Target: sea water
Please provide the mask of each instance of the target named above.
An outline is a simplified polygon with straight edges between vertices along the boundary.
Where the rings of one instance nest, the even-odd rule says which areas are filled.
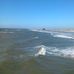
[[[62,33],[58,32],[58,33],[39,31],[35,31],[26,29],[21,30],[13,29],[14,30],[8,29],[9,30],[7,31],[11,33],[6,33],[8,32],[2,33],[1,31],[0,36],[0,74],[74,74],[74,33]]]

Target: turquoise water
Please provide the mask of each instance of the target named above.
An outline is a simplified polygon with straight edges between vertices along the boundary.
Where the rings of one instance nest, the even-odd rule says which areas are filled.
[[[8,33],[0,33],[0,74],[74,74],[74,39],[65,38],[59,37],[55,37],[49,33],[39,32],[31,31],[26,29],[20,30],[15,29],[11,29],[6,32]],[[46,52],[45,55],[43,55],[35,56],[36,53],[38,53],[38,50],[40,47],[45,49]],[[74,35],[73,32],[72,35]]]

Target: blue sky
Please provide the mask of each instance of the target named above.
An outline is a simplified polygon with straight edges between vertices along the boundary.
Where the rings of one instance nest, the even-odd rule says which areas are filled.
[[[0,27],[10,27],[25,28],[44,28],[42,27],[51,28],[65,28],[74,27],[74,0],[0,0]]]

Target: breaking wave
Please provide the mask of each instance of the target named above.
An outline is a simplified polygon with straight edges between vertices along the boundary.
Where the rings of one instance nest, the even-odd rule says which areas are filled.
[[[35,56],[38,55],[36,56],[42,55],[44,55],[51,56],[49,55],[62,57],[69,58],[74,58],[74,47],[69,47],[61,49],[63,48],[50,47],[49,47],[42,45],[40,46],[34,47],[40,50],[35,54]],[[41,48],[41,49],[38,48],[42,47]]]
[[[70,39],[74,39],[72,36],[68,36],[63,34],[52,34],[54,38],[55,37],[65,38]]]
[[[38,52],[34,55],[37,56],[42,55],[46,55],[46,50],[44,46],[42,45],[35,48],[39,49],[38,50]]]
[[[46,33],[50,33],[53,37],[65,38],[70,39],[74,39],[74,35],[73,35],[70,33],[66,33],[54,32],[49,31],[37,30],[31,30],[33,31]]]

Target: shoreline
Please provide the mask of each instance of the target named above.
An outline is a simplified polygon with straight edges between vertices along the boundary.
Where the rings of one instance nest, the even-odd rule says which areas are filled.
[[[74,33],[74,31],[61,31],[57,30],[59,31],[53,30],[42,30],[38,29],[40,30],[31,30],[34,31],[39,32],[50,33],[52,32],[57,33]]]

